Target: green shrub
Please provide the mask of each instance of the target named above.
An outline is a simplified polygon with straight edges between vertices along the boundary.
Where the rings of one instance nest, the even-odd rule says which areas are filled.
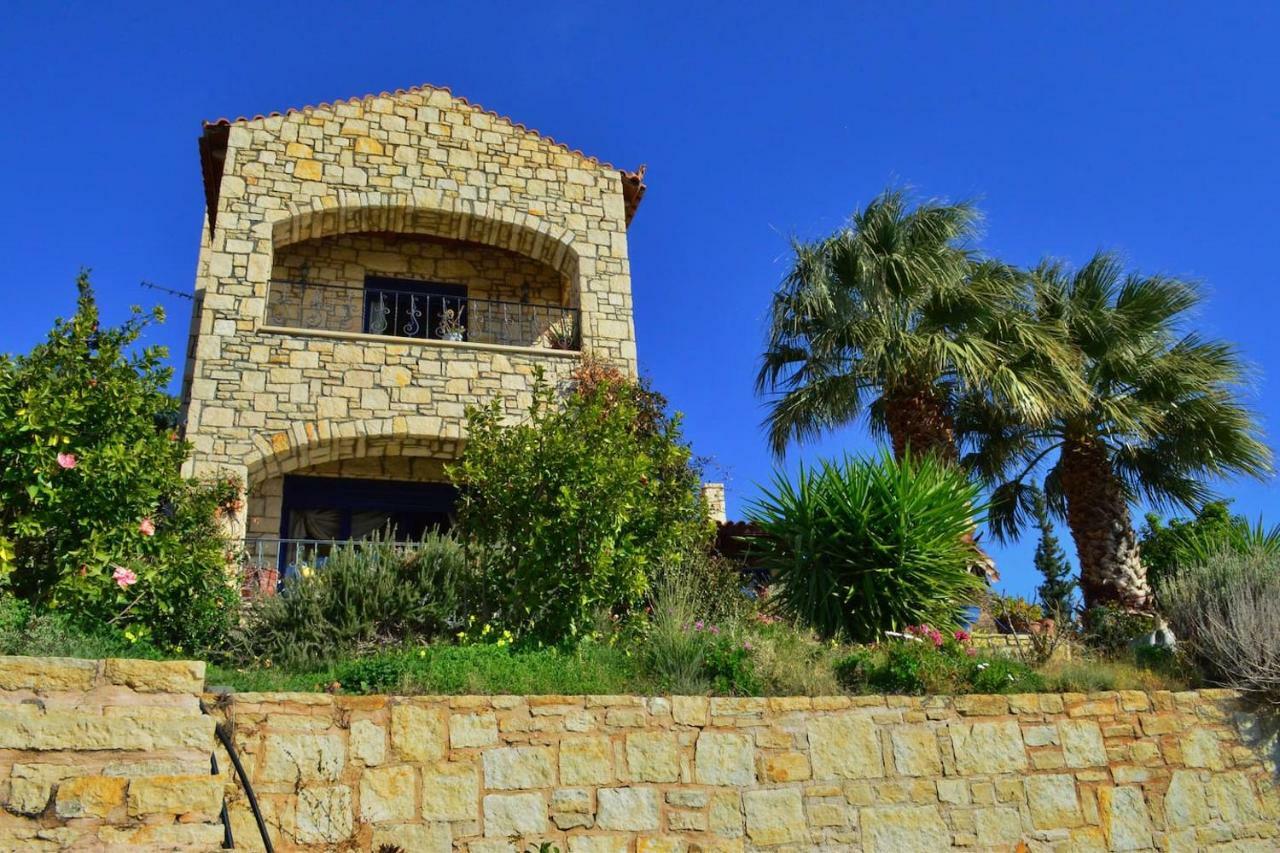
[[[1140,543],[1142,558],[1152,585],[1157,588],[1182,565],[1203,564],[1223,550],[1242,554],[1257,551],[1274,555],[1280,554],[1280,524],[1266,529],[1260,519],[1252,526],[1244,516],[1230,514],[1229,501],[1212,501],[1204,505],[1192,519],[1172,518],[1166,526],[1155,513],[1148,514]]]
[[[1082,615],[1083,639],[1088,647],[1106,656],[1129,656],[1131,647],[1137,640],[1152,633],[1155,627],[1155,619],[1147,614],[1130,612],[1117,605],[1103,604],[1086,610]]]
[[[859,693],[880,693],[913,695],[940,694],[1038,692],[1044,687],[1041,677],[1028,666],[1014,659],[992,655],[973,654],[970,648],[952,640],[941,641],[941,646],[926,640],[922,641],[899,640],[857,649],[836,664],[835,671],[840,683],[848,690]]]
[[[964,537],[971,532],[979,505],[979,488],[953,468],[929,458],[897,461],[886,455],[874,460],[845,459],[841,465],[823,461],[817,468],[801,467],[794,484],[779,474],[774,483],[749,509],[749,515],[765,534],[753,547],[753,554],[770,573],[776,589],[773,600],[783,612],[813,627],[822,638],[844,637],[864,643],[909,625],[926,623],[954,629],[963,621],[965,607],[974,603],[984,586],[969,570],[975,553]]]
[[[1040,605],[1032,603],[1019,596],[1007,596],[993,593],[988,596],[987,607],[1000,633],[1027,633],[1034,624],[1041,622],[1044,618],[1044,612]]]
[[[468,604],[478,596],[475,573],[468,564],[460,544],[451,537],[432,533],[410,547],[395,544],[390,534],[336,546],[323,564],[287,580],[279,594],[255,599],[237,636],[236,649],[241,658],[270,660],[277,663],[329,660],[370,647],[450,635],[461,627]]]
[[[691,541],[708,539],[710,531],[689,449],[681,440],[678,418],[666,416],[656,395],[600,367],[589,367],[569,393],[559,396],[538,377],[528,419],[511,425],[498,404],[469,412],[467,445],[460,463],[448,470],[461,491],[459,523],[471,542],[484,548],[487,580],[498,622],[520,636],[555,644],[590,634],[601,612],[620,613],[641,604],[656,568],[678,559]]]
[[[22,655],[95,659],[108,657],[159,658],[163,656],[160,651],[144,640],[130,641],[118,632],[84,627],[62,613],[36,610],[27,602],[5,593],[0,593],[0,655]]]
[[[137,309],[120,327],[103,328],[87,275],[81,274],[76,315],[57,321],[47,340],[25,355],[0,357],[0,581],[38,610],[71,613],[76,621],[193,654],[220,642],[234,617],[239,596],[227,577],[226,543],[218,521],[219,513],[238,510],[239,488],[234,479],[202,483],[183,479],[179,472],[189,448],[176,434],[177,402],[164,391],[172,376],[163,347],[134,347],[149,323],[163,318],[158,309],[151,317]]]
[[[1210,681],[1235,688],[1261,701],[1280,706],[1280,556],[1263,546],[1241,553],[1233,549],[1220,551],[1202,563],[1182,565],[1176,573],[1166,578],[1158,590],[1158,599],[1175,636]]]

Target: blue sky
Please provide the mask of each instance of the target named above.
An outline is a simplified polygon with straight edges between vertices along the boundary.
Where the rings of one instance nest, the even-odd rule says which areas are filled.
[[[758,426],[763,413],[752,387],[769,295],[785,270],[788,238],[824,235],[887,184],[908,183],[924,194],[977,200],[986,212],[985,250],[1023,265],[1049,255],[1079,263],[1099,247],[1121,250],[1136,268],[1198,278],[1209,298],[1197,321],[1204,331],[1236,341],[1260,373],[1252,398],[1270,435],[1280,426],[1273,376],[1280,374],[1279,297],[1271,254],[1280,243],[1280,61],[1275,50],[1280,6],[1260,3],[1192,4],[844,3],[802,8],[779,3],[677,4],[298,3],[136,4],[12,3],[0,32],[0,71],[8,114],[0,144],[6,179],[0,186],[0,269],[4,269],[0,351],[27,350],[70,305],[77,268],[89,265],[110,316],[122,316],[130,303],[166,303],[172,319],[151,337],[180,351],[188,305],[137,287],[144,278],[183,291],[192,286],[203,209],[196,141],[202,119],[268,111],[431,82],[625,168],[647,163],[649,192],[629,234],[641,367],[686,415],[687,434],[728,486],[733,515],[774,468]],[[997,550],[1008,589],[1028,594],[1035,584],[1031,539]],[[788,462],[874,447],[856,425],[789,456]],[[1277,520],[1271,483],[1230,483],[1239,510]]]

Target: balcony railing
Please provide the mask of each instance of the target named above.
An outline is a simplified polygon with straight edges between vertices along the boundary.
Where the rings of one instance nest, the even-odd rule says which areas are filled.
[[[277,279],[270,281],[265,322],[273,326],[393,336],[419,340],[453,341],[568,350],[580,349],[579,311],[575,308],[547,303],[506,301],[374,286],[335,285]]]

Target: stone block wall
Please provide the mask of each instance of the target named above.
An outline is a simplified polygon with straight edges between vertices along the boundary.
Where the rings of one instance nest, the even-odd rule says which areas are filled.
[[[226,780],[209,774],[215,721],[199,709],[199,693],[203,690],[204,664],[192,662],[161,663],[129,660],[94,661],[56,658],[0,657],[0,850],[212,850],[220,848],[224,833],[220,817]]]
[[[1226,690],[1197,692],[938,697],[727,698],[579,696],[389,698],[293,694],[242,694],[224,708],[275,836],[276,849],[374,849],[389,843],[408,851],[520,852],[548,840],[567,853],[634,853],[781,850],[923,851],[1274,850],[1280,845],[1276,744]],[[236,839],[250,838],[252,823],[240,790],[227,786]]]

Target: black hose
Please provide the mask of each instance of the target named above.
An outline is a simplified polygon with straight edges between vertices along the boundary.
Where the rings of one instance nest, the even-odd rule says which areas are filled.
[[[228,729],[224,723],[215,723],[215,734],[226,750],[246,795],[257,825],[266,853],[274,853],[274,849],[263,817],[256,796],[236,750]],[[203,713],[208,714],[208,710],[202,699],[199,704]]]
[[[224,837],[222,847],[224,849],[235,849],[232,827],[231,827],[228,808],[225,796],[221,807],[220,818],[224,828]],[[219,768],[216,756],[216,752],[210,754],[211,775],[215,776],[219,776]]]

